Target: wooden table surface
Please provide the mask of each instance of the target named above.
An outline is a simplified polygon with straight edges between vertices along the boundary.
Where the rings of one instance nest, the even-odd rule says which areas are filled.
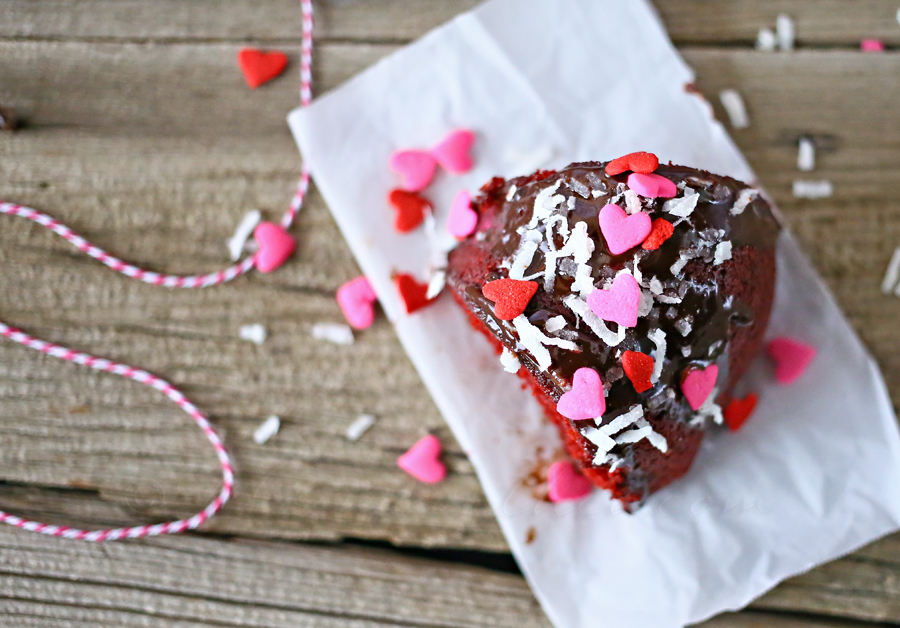
[[[347,348],[311,339],[310,326],[318,321],[342,321],[333,291],[359,271],[319,195],[314,193],[295,226],[299,252],[279,273],[250,276],[209,291],[170,291],[129,281],[78,253],[59,238],[21,219],[0,218],[0,319],[49,340],[140,366],[170,379],[210,415],[237,461],[238,483],[236,498],[196,535],[97,546],[0,528],[0,626],[549,626],[507,553],[507,547],[468,462],[451,435],[383,317]],[[28,125],[17,133],[0,132],[0,197],[45,210],[117,255],[157,271],[189,273],[218,269],[227,259],[224,242],[249,208],[279,217],[293,191],[301,161],[283,118],[296,104],[301,12],[297,0],[1,0],[0,5],[0,106],[15,108]],[[900,58],[896,0],[662,0],[657,3],[672,37],[711,97],[730,86],[744,94],[753,125],[733,134],[858,332],[881,364],[895,403],[900,402],[900,299],[879,293],[881,277],[900,236]],[[203,436],[183,414],[152,391],[115,377],[87,371],[0,341],[0,508],[57,523],[91,526],[132,524],[191,514],[215,493],[219,480],[216,462]],[[900,534],[781,584],[745,611],[713,619],[708,627],[852,626],[900,623]],[[473,4],[474,0],[332,0],[317,3],[316,92],[329,89]],[[437,486],[417,485],[395,467],[396,456],[427,431],[447,443],[450,478]],[[235,65],[236,52],[247,44],[285,49],[294,63],[289,74],[254,92],[247,89]],[[759,53],[752,47],[759,27],[773,27],[780,12],[797,20],[798,49],[791,53]],[[794,178],[830,179],[835,196],[814,202],[791,197]],[[806,134],[819,147],[816,172],[796,172],[797,140]],[[266,445],[254,445],[251,433],[270,413],[282,416],[282,431]],[[344,439],[345,427],[362,412],[378,415],[377,424],[356,444]],[[271,338],[261,347],[237,339],[239,326],[250,323],[266,324]],[[858,42],[868,36],[885,40],[887,53],[861,54]]]

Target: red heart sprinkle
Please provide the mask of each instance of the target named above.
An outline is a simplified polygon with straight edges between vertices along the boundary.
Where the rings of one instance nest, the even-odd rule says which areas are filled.
[[[654,366],[654,359],[650,356],[643,353],[632,351],[625,351],[622,356],[622,363],[625,373],[632,383],[637,393],[642,393],[652,387],[651,377]]]
[[[387,200],[396,211],[394,226],[399,233],[407,233],[413,230],[422,223],[427,212],[433,211],[433,206],[428,200],[415,193],[399,189],[391,190]]]
[[[433,299],[427,299],[428,284],[418,282],[415,277],[409,274],[397,274],[394,278],[394,282],[399,292],[407,314],[411,314],[416,311],[433,303]]]
[[[674,226],[668,221],[662,218],[653,220],[650,233],[641,245],[644,250],[652,251],[658,249],[674,232]]]
[[[752,413],[758,401],[758,395],[754,393],[750,393],[743,399],[736,398],[732,400],[723,412],[725,422],[731,431],[735,431],[739,430]]]
[[[495,303],[494,314],[501,320],[510,321],[523,313],[528,303],[538,290],[538,283],[533,281],[526,281],[503,278],[485,284],[482,290],[484,296]]]
[[[249,87],[255,89],[280,75],[288,64],[288,58],[283,52],[277,51],[266,52],[253,48],[244,48],[237,54],[237,62]]]
[[[658,158],[655,154],[646,152],[634,152],[610,161],[607,165],[605,170],[607,175],[614,176],[622,173],[628,171],[645,174],[654,172],[658,168],[659,164]]]

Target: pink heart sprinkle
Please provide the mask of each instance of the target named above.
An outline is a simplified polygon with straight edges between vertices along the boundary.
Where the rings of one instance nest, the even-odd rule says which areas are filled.
[[[462,240],[473,232],[477,224],[478,216],[476,212],[471,208],[471,196],[466,190],[458,192],[452,203],[447,224],[448,231],[456,238]]]
[[[468,172],[473,167],[473,161],[469,153],[475,139],[475,134],[468,130],[460,129],[451,132],[431,150],[431,154],[440,164],[444,169],[453,174],[462,174]]]
[[[636,326],[641,296],[641,290],[639,285],[632,275],[623,272],[616,277],[609,290],[596,290],[588,296],[587,303],[591,310],[603,320],[615,322],[627,328]]]
[[[883,52],[885,48],[883,42],[878,39],[862,39],[860,47],[862,52]]]
[[[648,198],[674,198],[677,194],[677,187],[672,181],[658,174],[653,174],[631,173],[627,180],[627,185],[639,195]]]
[[[591,493],[592,485],[587,478],[576,470],[570,461],[559,461],[552,464],[548,470],[548,498],[554,503],[584,499]]]
[[[405,453],[397,459],[397,465],[408,474],[420,482],[432,484],[440,482],[446,477],[446,467],[440,459],[442,451],[442,446],[438,438],[432,435],[428,435],[419,440]]]
[[[406,150],[394,152],[390,157],[389,164],[391,169],[401,175],[402,181],[401,187],[407,191],[413,192],[420,191],[427,187],[433,178],[437,163],[434,157],[429,152],[418,150]]]
[[[265,222],[258,225],[254,232],[254,238],[258,245],[258,250],[254,257],[256,267],[260,272],[269,273],[281,266],[293,253],[296,247],[296,240],[286,232],[284,228],[276,224]]]
[[[361,276],[343,284],[338,290],[336,298],[346,319],[351,326],[357,329],[364,329],[373,325],[375,314],[374,304],[377,298],[368,278]]]
[[[564,417],[575,420],[593,419],[599,417],[605,412],[606,406],[602,383],[599,374],[593,369],[584,367],[576,370],[573,379],[572,390],[563,394],[558,401],[556,409]]]
[[[703,369],[698,368],[694,368],[685,375],[681,384],[681,388],[691,408],[696,411],[707,401],[715,385],[718,373],[718,369],[717,365],[710,365]]]
[[[768,355],[776,362],[775,378],[780,384],[787,385],[791,384],[801,377],[813,359],[817,352],[814,347],[793,339],[785,337],[773,338],[768,344],[767,349]]]
[[[609,249],[613,255],[619,255],[642,243],[651,232],[652,222],[649,215],[641,212],[629,216],[622,208],[614,204],[608,204],[599,212],[599,220],[600,228]]]

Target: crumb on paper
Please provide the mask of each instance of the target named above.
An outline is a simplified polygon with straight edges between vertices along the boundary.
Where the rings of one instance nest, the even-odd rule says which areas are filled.
[[[346,437],[349,441],[354,442],[358,441],[366,431],[368,431],[374,424],[376,420],[375,416],[371,414],[361,414],[346,428]]]
[[[280,426],[280,417],[273,415],[267,418],[255,431],[253,435],[253,439],[255,443],[261,445],[265,443],[278,433]]]
[[[781,14],[777,16],[776,29],[778,42],[778,46],[781,51],[790,51],[794,49],[795,39],[795,24],[793,19],[789,16],[785,14]]]
[[[0,107],[0,130],[7,131],[16,131],[19,127],[19,122],[16,113],[12,109]]]
[[[763,27],[759,30],[756,42],[756,49],[765,52],[771,52],[776,50],[778,41],[776,35],[772,29]]]
[[[243,253],[248,240],[260,222],[262,218],[261,212],[257,210],[252,210],[241,220],[232,237],[227,242],[231,261],[238,261]]]
[[[744,129],[750,127],[750,122],[746,107],[743,98],[737,90],[733,89],[725,89],[720,92],[720,100],[729,118],[732,127],[736,129]]]
[[[814,170],[815,166],[815,145],[812,139],[808,137],[800,137],[798,144],[798,149],[797,166],[800,171],[808,172]]]
[[[532,526],[528,528],[526,533],[525,544],[529,545],[535,541],[537,534],[536,527]]]
[[[265,326],[257,323],[257,324],[242,325],[239,330],[239,336],[241,340],[252,342],[258,345],[262,345],[266,340],[268,335]]]
[[[894,251],[886,271],[881,287],[881,291],[886,294],[888,294],[895,290],[900,279],[900,246],[894,250]]]
[[[797,198],[816,199],[831,197],[833,194],[833,184],[828,180],[794,180],[792,188],[793,196]]]
[[[352,345],[354,341],[353,331],[348,325],[340,323],[320,322],[313,325],[311,329],[311,334],[315,339],[328,341],[340,345]]]

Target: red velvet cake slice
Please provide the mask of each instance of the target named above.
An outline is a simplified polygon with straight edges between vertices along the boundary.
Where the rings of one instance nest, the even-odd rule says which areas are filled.
[[[568,451],[587,477],[630,508],[688,471],[708,426],[723,423],[720,405],[728,402],[732,388],[761,348],[774,293],[776,243],[779,227],[767,203],[753,190],[739,181],[682,166],[658,166],[655,156],[643,153],[608,162],[575,163],[558,172],[544,171],[511,180],[492,179],[471,203],[479,218],[477,229],[450,253],[447,282],[474,325],[494,342],[506,370],[519,371],[558,428]]]

